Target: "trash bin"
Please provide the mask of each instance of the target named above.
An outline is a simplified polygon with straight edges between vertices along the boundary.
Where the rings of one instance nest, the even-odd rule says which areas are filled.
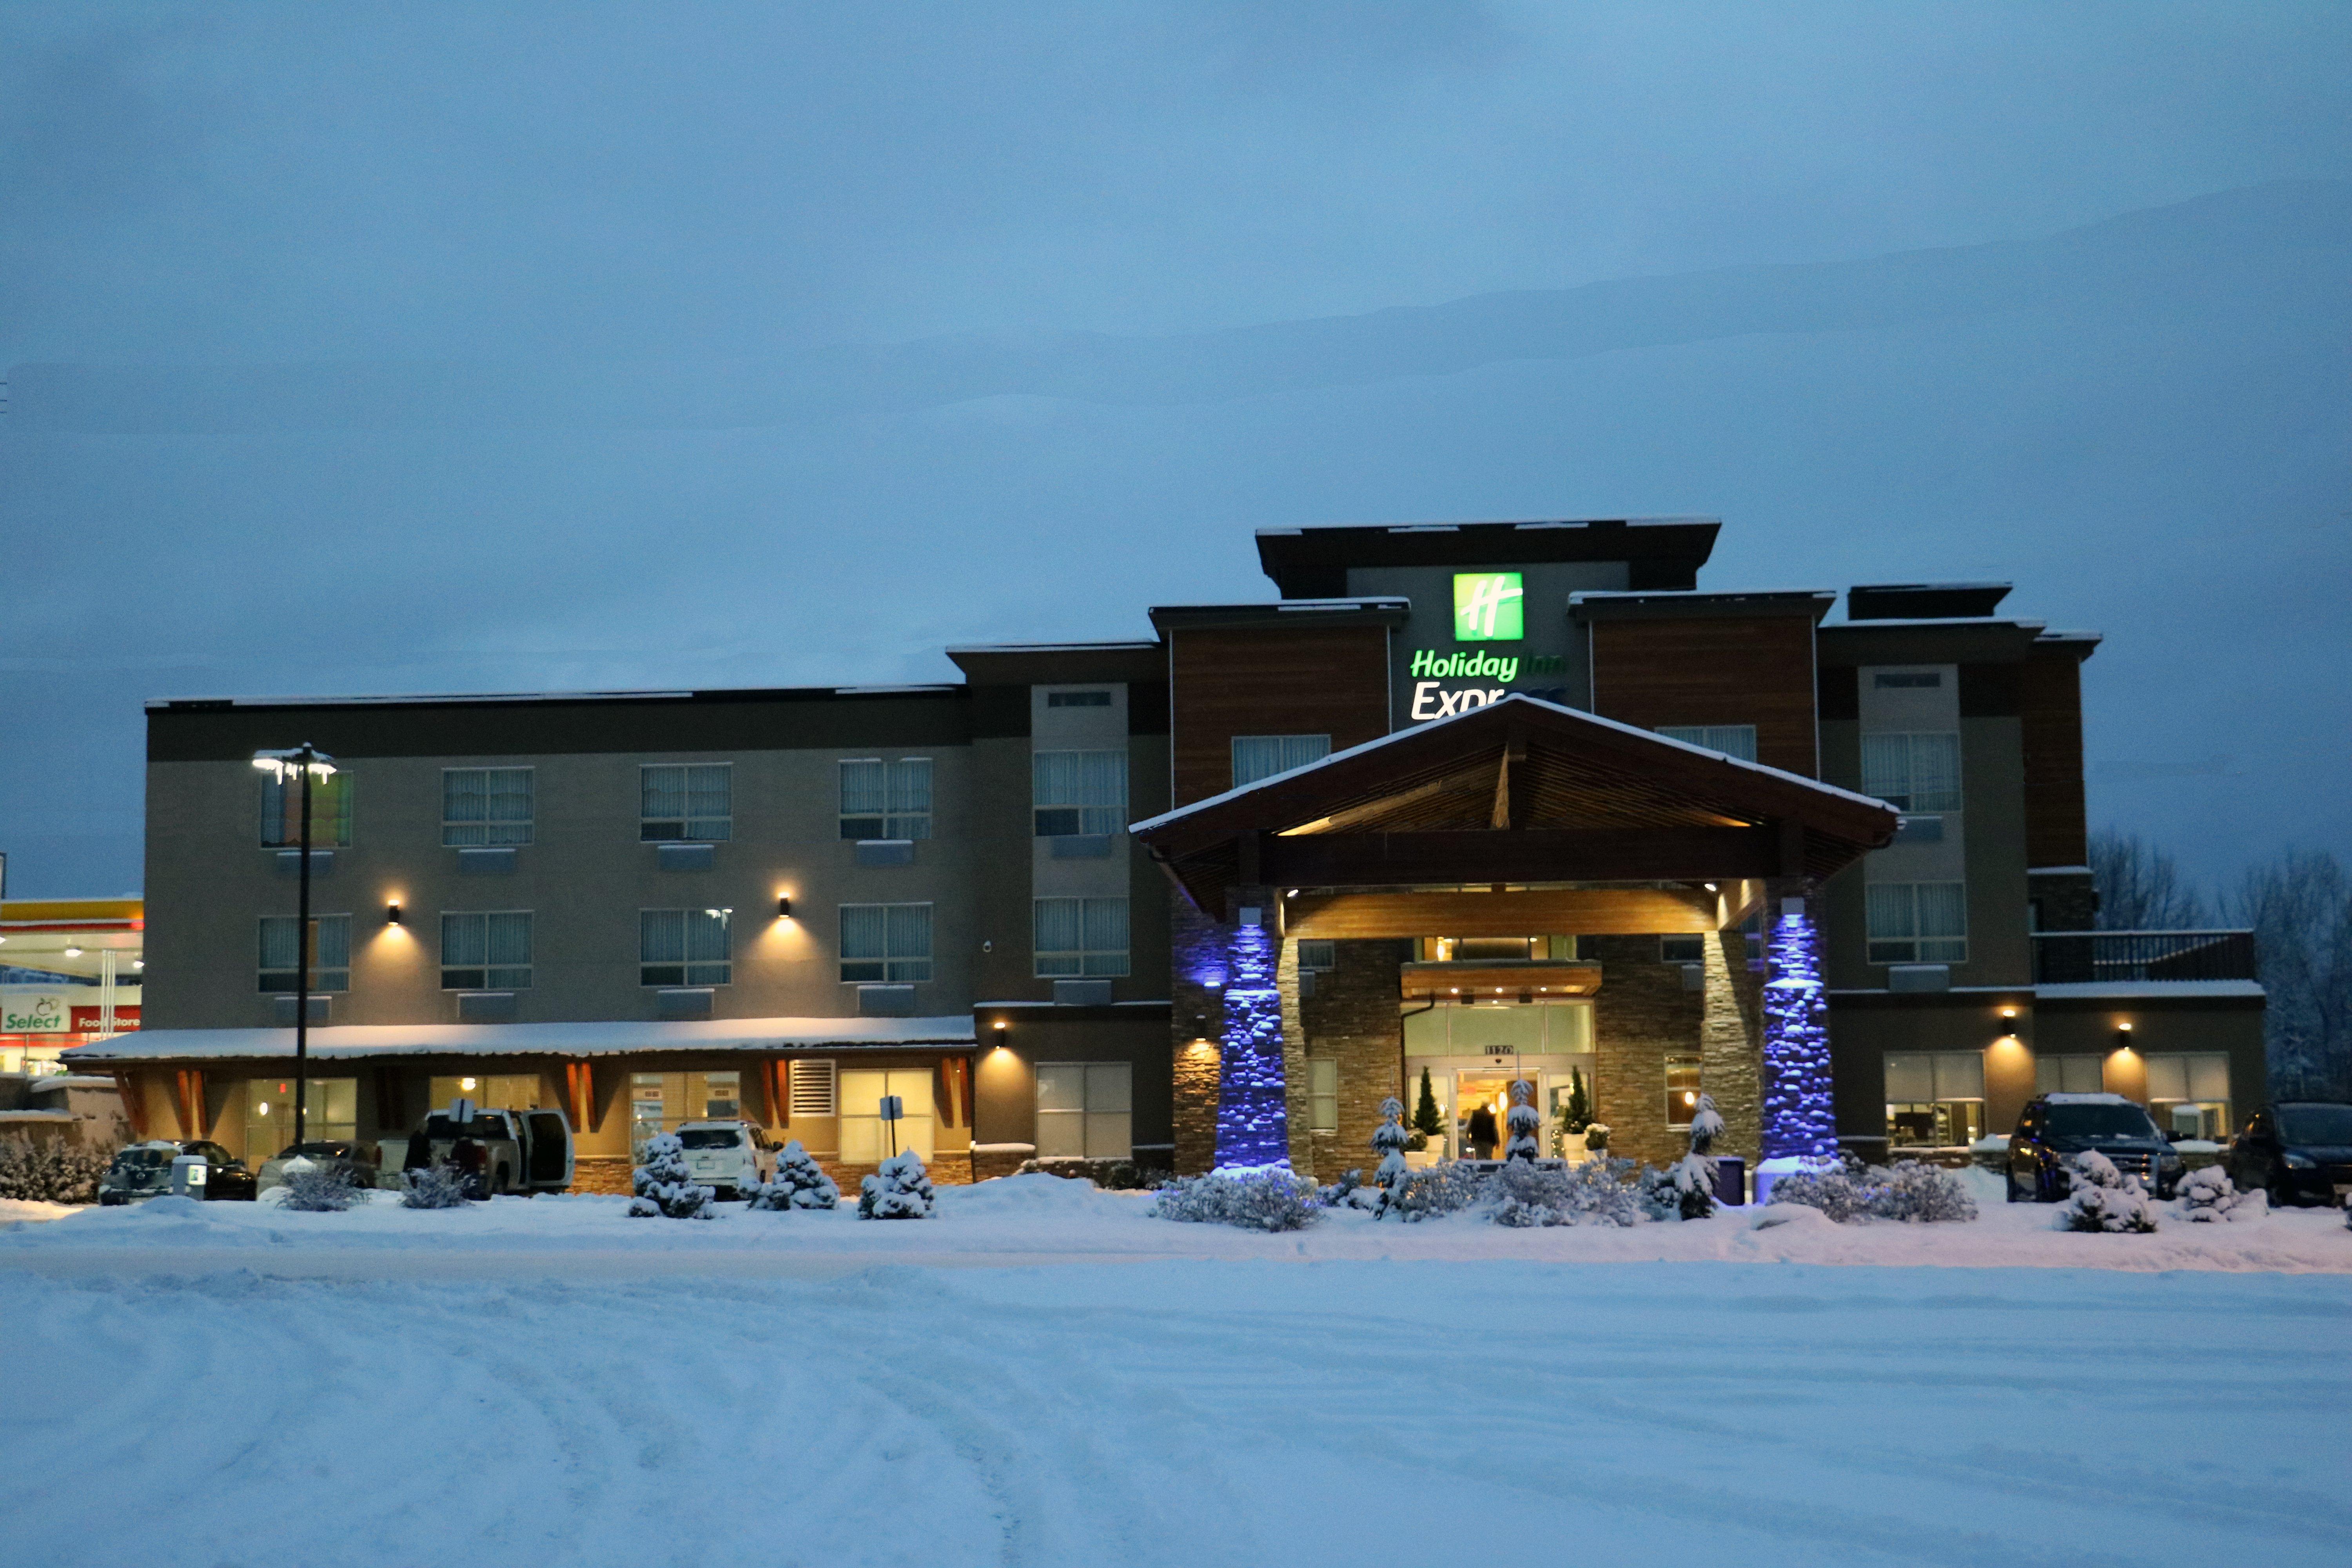
[[[170,1194],[202,1199],[205,1196],[205,1184],[208,1173],[208,1163],[203,1156],[183,1153],[173,1157],[170,1172],[169,1187]]]
[[[1746,1161],[1741,1157],[1720,1156],[1716,1158],[1715,1195],[1719,1203],[1737,1206],[1746,1205]]]

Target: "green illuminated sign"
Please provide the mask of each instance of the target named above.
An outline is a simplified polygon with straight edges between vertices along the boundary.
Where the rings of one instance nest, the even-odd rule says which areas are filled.
[[[1456,641],[1495,641],[1519,640],[1524,637],[1523,589],[1520,573],[1472,573],[1454,575],[1454,629]]]

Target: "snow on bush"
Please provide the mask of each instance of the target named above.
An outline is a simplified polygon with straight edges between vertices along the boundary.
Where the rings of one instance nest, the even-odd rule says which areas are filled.
[[[1700,1095],[1689,1129],[1689,1149],[1683,1158],[1662,1171],[1643,1170],[1640,1184],[1643,1200],[1654,1218],[1664,1220],[1703,1219],[1715,1213],[1716,1163],[1711,1153],[1713,1141],[1724,1131],[1724,1122],[1710,1095]]]
[[[2258,1191],[2239,1193],[2224,1169],[2218,1165],[2204,1167],[2189,1173],[2179,1184],[2178,1194],[2185,1218],[2192,1222],[2209,1223],[2260,1217],[2266,1210],[2265,1195]]]
[[[2068,1161],[2072,1191],[2057,1210],[2053,1228],[2082,1232],[2153,1232],[2158,1227],[2153,1205],[2137,1178],[2122,1173],[2105,1155],[2092,1150],[2074,1156]]]
[[[1959,1177],[1951,1172],[1916,1161],[1903,1161],[1891,1167],[1834,1167],[1782,1176],[1772,1184],[1766,1205],[1796,1205],[1816,1209],[1841,1225],[1864,1219],[1908,1223],[1949,1223],[1972,1221],[1978,1217],[1977,1206]]]
[[[280,1207],[299,1212],[344,1212],[362,1200],[363,1194],[352,1184],[349,1170],[341,1164],[320,1164],[299,1158],[287,1165],[280,1191]]]
[[[1376,1217],[1391,1205],[1396,1190],[1406,1177],[1409,1168],[1403,1156],[1411,1135],[1403,1124],[1403,1106],[1398,1099],[1391,1097],[1384,1099],[1380,1107],[1381,1122],[1371,1136],[1371,1146],[1380,1157],[1373,1179],[1380,1194],[1374,1212]]]
[[[1630,1179],[1634,1162],[1603,1157],[1561,1171],[1542,1170],[1525,1163],[1506,1163],[1488,1183],[1489,1216],[1495,1224],[1514,1227],[1594,1225],[1631,1226],[1649,1219],[1637,1187]]]
[[[834,1209],[841,1197],[837,1186],[798,1140],[789,1141],[781,1154],[773,1180],[750,1189],[749,1206],[752,1209],[776,1210],[797,1209]]]
[[[646,1143],[644,1163],[632,1172],[635,1194],[626,1212],[633,1217],[666,1217],[709,1220],[716,1216],[710,1206],[716,1190],[695,1182],[680,1139],[675,1134],[658,1134]]]
[[[436,1164],[404,1173],[401,1206],[413,1209],[439,1209],[460,1207],[469,1201],[464,1174],[447,1164]]]
[[[98,1184],[110,1162],[107,1154],[64,1144],[23,1142],[0,1140],[0,1199],[67,1204],[85,1204],[96,1202]]]
[[[857,1213],[858,1219],[901,1219],[929,1217],[934,1200],[933,1186],[919,1155],[909,1148],[885,1161],[877,1173],[863,1178]]]
[[[1538,1135],[1543,1120],[1533,1104],[1535,1087],[1530,1081],[1521,1079],[1514,1080],[1509,1089],[1511,1104],[1507,1113],[1507,1140],[1505,1153],[1506,1161],[1532,1161],[1542,1156]]]
[[[1354,1168],[1343,1173],[1339,1181],[1318,1189],[1317,1201],[1325,1209],[1343,1207],[1369,1210],[1377,1214],[1385,1195],[1375,1186],[1366,1186],[1361,1168]]]
[[[1408,1172],[1388,1194],[1389,1202],[1384,1213],[1393,1213],[1409,1223],[1464,1211],[1478,1201],[1484,1190],[1483,1179],[1473,1169],[1458,1163],[1449,1162],[1427,1168]]]
[[[1320,1221],[1322,1212],[1314,1183],[1280,1165],[1222,1168],[1200,1176],[1176,1181],[1160,1190],[1151,1210],[1157,1217],[1188,1223],[1216,1223],[1270,1231],[1299,1230]]]
[[[1044,1173],[1067,1179],[1089,1181],[1105,1191],[1140,1191],[1152,1184],[1144,1169],[1128,1158],[1061,1156],[1026,1159],[1017,1168],[1018,1174]]]

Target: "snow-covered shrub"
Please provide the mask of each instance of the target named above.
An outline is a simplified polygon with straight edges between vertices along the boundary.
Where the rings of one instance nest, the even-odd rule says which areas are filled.
[[[695,1182],[680,1139],[675,1134],[659,1134],[646,1142],[643,1163],[633,1170],[634,1196],[626,1213],[633,1217],[667,1217],[707,1220],[716,1217],[710,1206],[716,1190]]]
[[[2185,1217],[2192,1222],[2212,1223],[2258,1215],[2263,1205],[2248,1200],[2258,1198],[2257,1194],[2239,1192],[2222,1166],[2207,1166],[2188,1173],[2179,1184],[2178,1194]]]
[[[1522,1079],[1512,1081],[1509,1090],[1511,1103],[1506,1117],[1507,1138],[1505,1153],[1506,1161],[1532,1161],[1542,1156],[1538,1134],[1542,1125],[1542,1117],[1532,1103],[1536,1088],[1530,1081]]]
[[[1585,1146],[1589,1152],[1605,1152],[1612,1129],[1608,1124],[1593,1121],[1585,1130]]]
[[[1663,1220],[1699,1219],[1710,1216],[1716,1209],[1715,1186],[1717,1169],[1711,1152],[1713,1142],[1724,1130],[1724,1121],[1710,1096],[1701,1094],[1688,1130],[1689,1146],[1685,1156],[1662,1170],[1643,1169],[1639,1184],[1643,1203],[1654,1218]]]
[[[2105,1156],[2093,1150],[2073,1156],[2068,1162],[2072,1189],[2068,1197],[2058,1207],[2053,1228],[2083,1232],[2152,1232],[2158,1228],[2154,1207],[2137,1178],[2121,1172]]]
[[[1218,1223],[1272,1231],[1297,1230],[1320,1221],[1322,1211],[1314,1183],[1282,1165],[1222,1168],[1201,1176],[1178,1180],[1160,1189],[1152,1205],[1155,1216],[1181,1222]]]
[[[1958,1173],[1919,1161],[1902,1161],[1888,1170],[1873,1169],[1867,1173],[1873,1184],[1869,1212],[1872,1218],[1907,1223],[1965,1223],[1978,1218],[1978,1206]]]
[[[412,1209],[441,1209],[463,1206],[469,1201],[464,1174],[448,1164],[435,1165],[404,1173],[401,1205]]]
[[[908,1148],[883,1162],[877,1172],[863,1178],[857,1213],[858,1219],[902,1219],[929,1217],[932,1207],[935,1191],[919,1155]]]
[[[84,1204],[96,1202],[98,1183],[110,1164],[107,1154],[61,1143],[0,1141],[0,1199],[65,1204]]]
[[[280,1207],[299,1212],[345,1212],[362,1198],[362,1191],[352,1184],[348,1169],[341,1164],[322,1164],[299,1158],[287,1165],[280,1189]]]
[[[1020,1174],[1043,1173],[1073,1180],[1086,1180],[1107,1191],[1134,1191],[1146,1189],[1152,1184],[1144,1170],[1130,1159],[1075,1157],[1031,1158],[1021,1163],[1016,1171]]]
[[[1481,1197],[1484,1183],[1478,1173],[1461,1163],[1450,1162],[1423,1169],[1409,1171],[1388,1194],[1389,1203],[1385,1213],[1393,1213],[1409,1222],[1441,1216],[1468,1208]]]
[[[1841,1225],[1868,1215],[1870,1194],[1867,1184],[1839,1166],[1780,1175],[1770,1186],[1766,1205],[1796,1205],[1816,1209]]]
[[[798,1140],[791,1140],[782,1152],[773,1180],[751,1189],[749,1206],[753,1209],[833,1209],[839,1204],[839,1188]]]
[[[1384,1213],[1396,1189],[1410,1169],[1403,1156],[1412,1137],[1403,1125],[1403,1106],[1395,1097],[1385,1098],[1379,1108],[1382,1121],[1372,1135],[1370,1144],[1380,1158],[1372,1179],[1381,1194],[1374,1214]]]
[[[1523,1163],[1508,1163],[1488,1178],[1485,1190],[1493,1223],[1514,1227],[1594,1225],[1630,1226],[1649,1219],[1638,1186],[1630,1179],[1635,1163],[1622,1159],[1600,1159],[1562,1171],[1545,1171]]]

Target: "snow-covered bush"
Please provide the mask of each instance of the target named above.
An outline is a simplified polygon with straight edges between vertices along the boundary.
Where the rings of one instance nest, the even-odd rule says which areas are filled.
[[[1320,1221],[1322,1211],[1314,1183],[1282,1165],[1222,1168],[1203,1175],[1176,1181],[1160,1190],[1151,1211],[1158,1217],[1181,1222],[1218,1223],[1272,1231],[1297,1230]]]
[[[2266,1207],[2262,1193],[2239,1193],[2222,1166],[2207,1166],[2188,1173],[2179,1184],[2178,1194],[2185,1218],[2192,1222],[2210,1223],[2259,1216]]]
[[[1386,1195],[1379,1187],[1365,1184],[1361,1168],[1354,1168],[1345,1173],[1338,1182],[1322,1186],[1316,1194],[1318,1205],[1326,1210],[1343,1207],[1373,1211],[1376,1216]]]
[[[1370,1144],[1380,1158],[1372,1179],[1381,1194],[1374,1214],[1385,1212],[1398,1185],[1404,1180],[1409,1168],[1403,1156],[1411,1137],[1403,1124],[1403,1106],[1396,1098],[1385,1098],[1379,1108],[1382,1121],[1372,1135]]]
[[[345,1212],[362,1198],[362,1192],[352,1184],[348,1168],[339,1164],[320,1164],[299,1157],[287,1164],[280,1191],[280,1207],[299,1212]]]
[[[1532,1161],[1542,1156],[1538,1134],[1542,1125],[1541,1114],[1532,1103],[1536,1088],[1530,1081],[1522,1079],[1512,1081],[1509,1090],[1511,1103],[1506,1117],[1507,1138],[1505,1153],[1506,1161]]]
[[[1017,1167],[1017,1174],[1045,1173],[1066,1179],[1089,1181],[1105,1191],[1136,1191],[1148,1189],[1152,1184],[1149,1174],[1130,1159],[1075,1157],[1066,1156],[1027,1159]]]
[[[753,1209],[832,1209],[837,1205],[840,1194],[836,1185],[798,1140],[791,1140],[782,1152],[773,1180],[752,1188],[749,1194],[749,1206]]]
[[[919,1155],[908,1148],[883,1162],[877,1172],[863,1178],[857,1212],[858,1219],[902,1219],[929,1217],[934,1199],[933,1186]]]
[[[2153,1205],[2137,1177],[2122,1173],[2104,1155],[2089,1150],[2068,1160],[2072,1189],[2068,1197],[2059,1205],[2053,1227],[2079,1232],[2153,1232],[2158,1227]]]
[[[675,1134],[659,1134],[646,1142],[643,1163],[633,1171],[634,1196],[626,1213],[633,1217],[667,1217],[707,1220],[716,1217],[710,1206],[716,1190],[695,1182],[680,1139]]]
[[[1813,1208],[1840,1224],[1868,1220],[1916,1223],[1968,1222],[1979,1217],[1976,1205],[1958,1176],[1948,1171],[1916,1161],[1902,1161],[1890,1169],[1852,1163],[1784,1175],[1772,1184],[1766,1205],[1795,1205]]]
[[[463,1206],[469,1201],[464,1174],[447,1164],[435,1164],[404,1173],[401,1204],[403,1207],[414,1209],[441,1209]]]
[[[1612,1129],[1608,1124],[1593,1121],[1585,1128],[1585,1146],[1589,1152],[1605,1152]]]
[[[1461,1163],[1449,1162],[1419,1170],[1410,1170],[1388,1194],[1389,1202],[1384,1213],[1393,1213],[1409,1223],[1462,1211],[1478,1201],[1483,1192],[1483,1181],[1476,1172]]]
[[[84,1204],[96,1202],[98,1184],[110,1163],[107,1154],[60,1143],[7,1141],[0,1141],[0,1199],[65,1204]]]
[[[1715,1211],[1716,1163],[1711,1153],[1713,1142],[1724,1130],[1724,1121],[1710,1095],[1700,1095],[1688,1130],[1689,1146],[1685,1156],[1662,1170],[1643,1169],[1639,1184],[1643,1203],[1654,1218],[1663,1220],[1699,1219],[1710,1216]]]
[[[1516,1227],[1591,1225],[1630,1226],[1648,1219],[1638,1188],[1628,1179],[1635,1165],[1627,1159],[1599,1159],[1562,1171],[1544,1171],[1524,1163],[1507,1163],[1488,1179],[1489,1216],[1496,1224]]]

